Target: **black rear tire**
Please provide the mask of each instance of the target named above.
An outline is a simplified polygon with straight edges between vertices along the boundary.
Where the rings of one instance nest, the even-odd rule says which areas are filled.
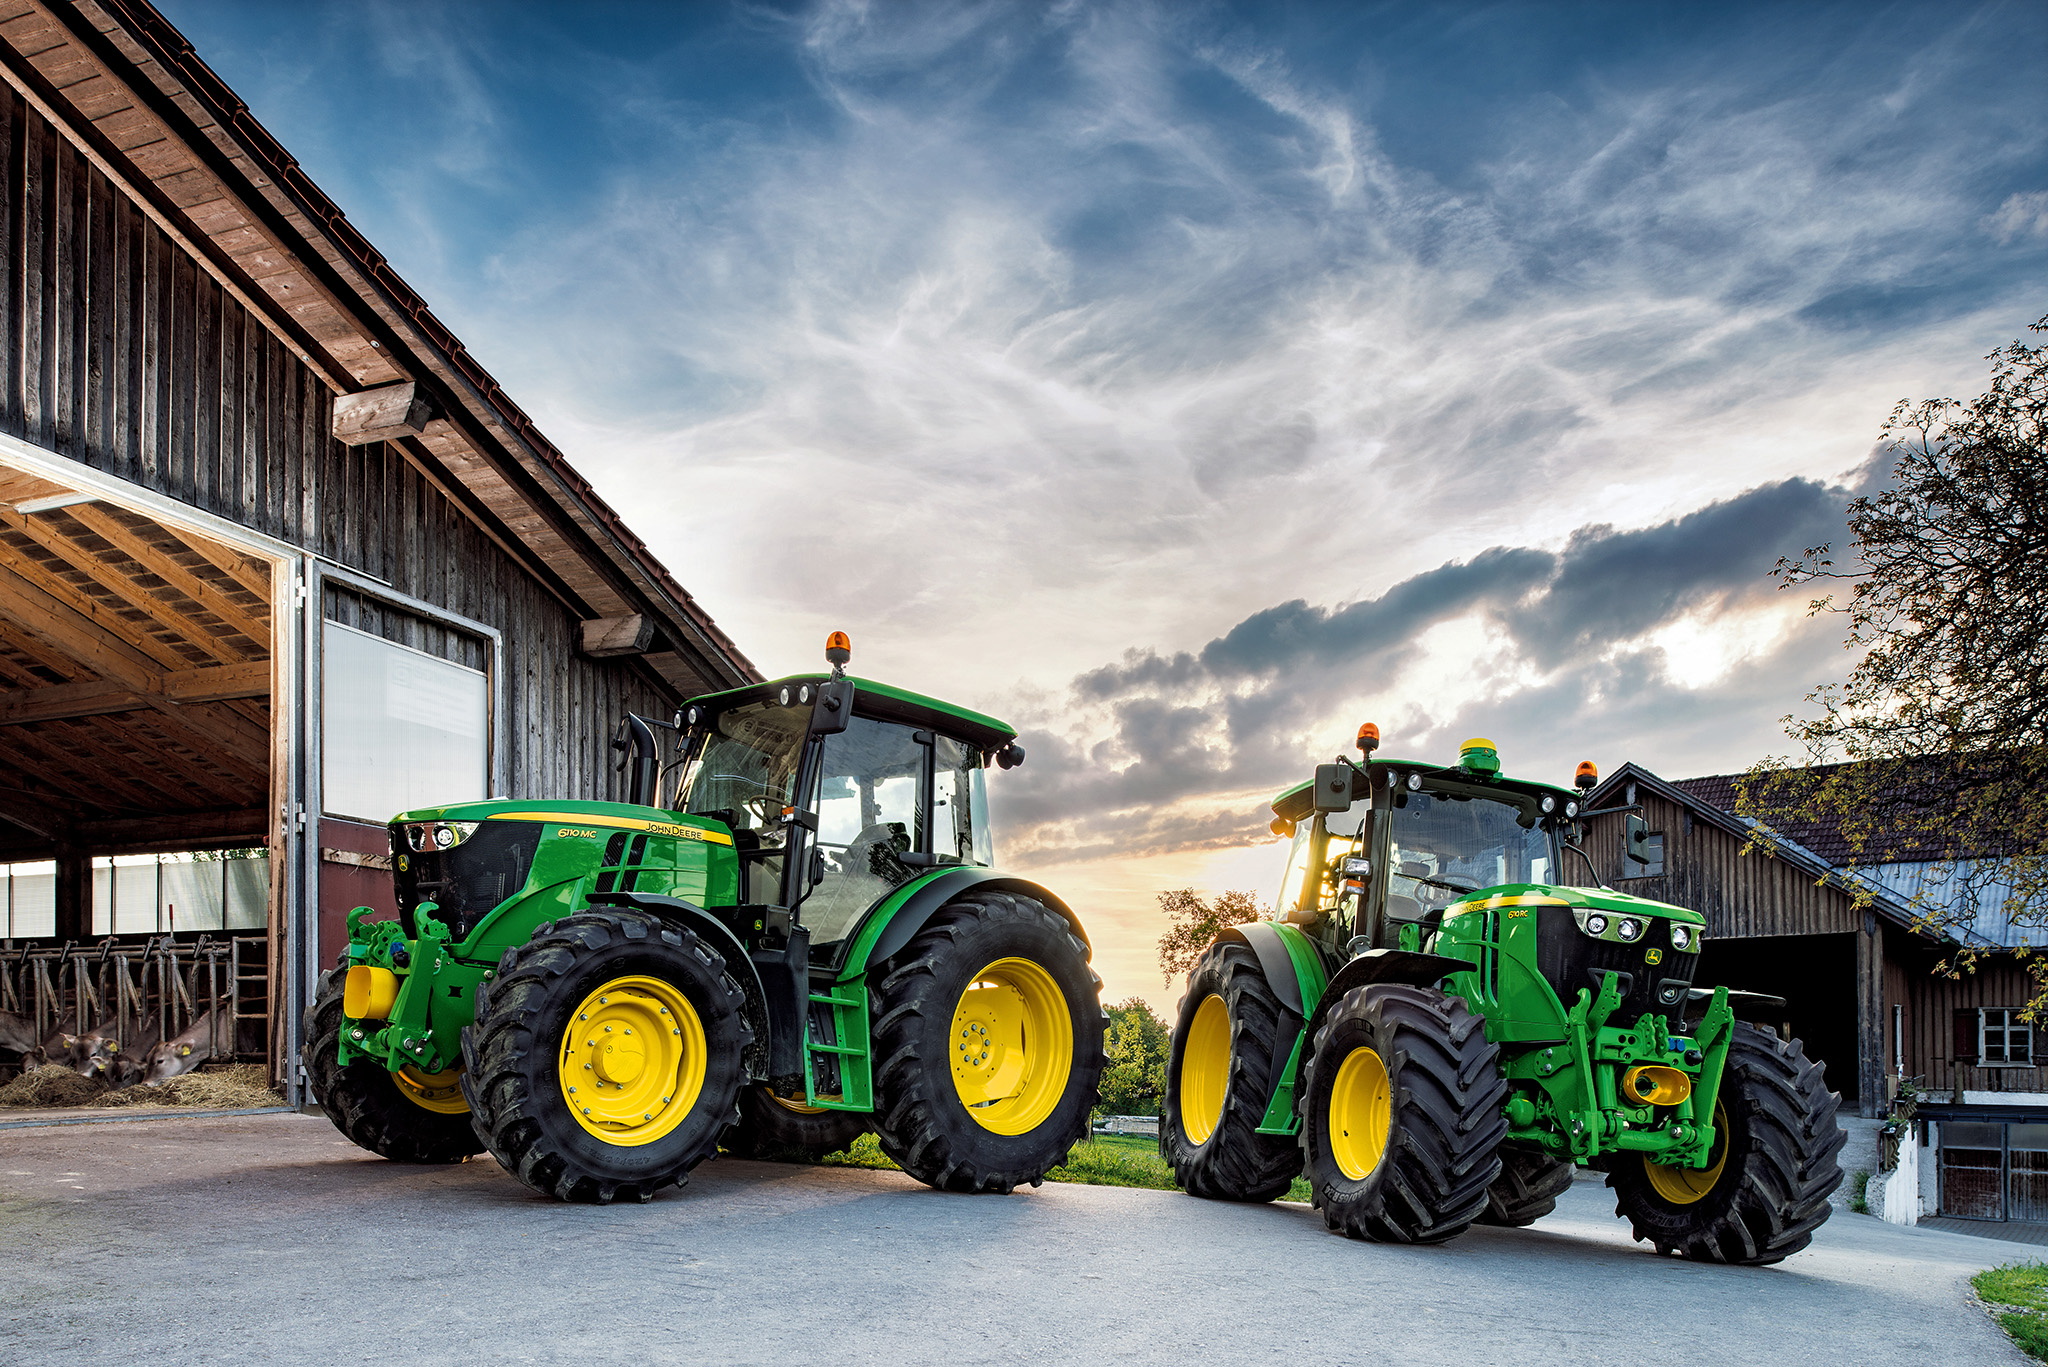
[[[941,909],[880,972],[873,1034],[876,1102],[872,1123],[882,1150],[912,1176],[940,1190],[1007,1193],[1019,1185],[1039,1185],[1047,1171],[1064,1162],[1074,1143],[1087,1138],[1090,1110],[1097,1100],[1107,1019],[1099,1001],[1100,980],[1089,967],[1087,948],[1060,914],[1035,899],[1018,893],[972,891]],[[1058,990],[1059,1005],[1047,1004],[1042,1019],[1059,1033],[1055,1012],[1064,1012],[1066,1075],[1058,1080],[1059,1047],[1037,1050],[1027,1034],[1022,1043],[1027,1078],[1044,1077],[1044,1107],[1018,1113],[1019,1123],[1040,1108],[1045,1114],[1020,1133],[998,1133],[976,1115],[996,1116],[990,1106],[970,1106],[956,1073],[955,1055],[965,1047],[955,1036],[956,1013],[970,1009],[965,997],[985,972],[1006,960],[1024,960]]]
[[[1438,1243],[1465,1231],[1487,1208],[1489,1188],[1500,1175],[1506,1086],[1498,1065],[1498,1047],[1486,1040],[1483,1019],[1472,1014],[1461,999],[1430,988],[1388,982],[1353,988],[1330,1012],[1316,1038],[1302,1094],[1303,1139],[1313,1200],[1330,1228],[1354,1238],[1407,1243]],[[1333,1115],[1333,1098],[1349,1067],[1358,1069],[1357,1094],[1368,1093],[1374,1067],[1379,1070],[1379,1133],[1367,1130],[1368,1108],[1347,1105]]]
[[[744,1087],[738,1098],[739,1121],[719,1140],[722,1147],[734,1156],[769,1161],[813,1162],[846,1148],[870,1129],[868,1114],[833,1110],[798,1111],[773,1095],[763,1084]]]
[[[1524,1227],[1553,1212],[1558,1198],[1572,1186],[1576,1173],[1576,1164],[1539,1150],[1512,1144],[1501,1145],[1502,1172],[1489,1187],[1485,1211],[1478,1217],[1478,1223],[1506,1227]]]
[[[477,990],[475,1023],[463,1033],[464,1087],[477,1133],[501,1164],[528,1186],[562,1200],[606,1204],[616,1200],[645,1201],[661,1188],[683,1184],[690,1170],[716,1152],[718,1136],[737,1119],[735,1098],[745,1079],[741,1053],[753,1036],[742,1015],[743,995],[718,953],[692,931],[635,911],[586,911],[538,927],[530,940],[503,955],[495,978]],[[644,1142],[616,1143],[592,1131],[570,1111],[560,1072],[580,1007],[607,985],[633,977],[664,983],[694,1012],[703,1032],[702,1076],[694,1099],[671,1129]],[[579,1073],[579,1086],[594,1085]]]
[[[1293,1040],[1280,1040],[1284,1010],[1252,951],[1240,942],[1223,942],[1206,949],[1191,972],[1172,1038],[1160,1127],[1160,1149],[1181,1188],[1203,1198],[1247,1202],[1271,1201],[1284,1194],[1303,1167],[1303,1154],[1296,1136],[1257,1133],[1273,1089],[1276,1045],[1283,1068]],[[1225,1017],[1224,1034],[1210,1020],[1196,1028],[1204,1007],[1213,997]],[[1191,1041],[1197,1054],[1189,1075]]]
[[[1749,1265],[1772,1264],[1805,1247],[1830,1213],[1829,1197],[1843,1178],[1836,1157],[1846,1137],[1837,1125],[1838,1095],[1826,1090],[1821,1063],[1807,1059],[1799,1040],[1788,1041],[1746,1022],[1736,1022],[1717,1106],[1727,1121],[1713,1155],[1723,1164],[1718,1179],[1697,1199],[1679,1203],[1658,1190],[1646,1161],[1634,1155],[1618,1155],[1607,1182],[1617,1192],[1617,1214],[1630,1220],[1635,1239],[1652,1243],[1658,1252],[1703,1261]]]
[[[397,1162],[439,1164],[460,1162],[484,1150],[467,1114],[429,1110],[406,1095],[383,1064],[372,1058],[360,1058],[345,1066],[339,1062],[339,1047],[346,1020],[343,1009],[344,966],[321,975],[301,1052],[314,1097],[337,1128],[356,1145]]]

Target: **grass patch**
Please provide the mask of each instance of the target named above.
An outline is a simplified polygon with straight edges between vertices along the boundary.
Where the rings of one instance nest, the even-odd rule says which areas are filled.
[[[1848,1205],[1852,1213],[1869,1214],[1865,1190],[1871,1174],[1863,1169],[1851,1172],[1850,1179],[1851,1194]]]
[[[1157,1152],[1157,1140],[1149,1136],[1104,1134],[1074,1145],[1066,1163],[1047,1172],[1048,1181],[1172,1191],[1176,1189],[1170,1169]],[[845,1150],[822,1158],[821,1164],[883,1170],[901,1170],[881,1150],[875,1134],[866,1132]],[[1310,1198],[1307,1181],[1297,1177],[1282,1199],[1305,1202]]]
[[[1991,1306],[2011,1308],[1993,1310],[1994,1317],[2021,1349],[2037,1359],[2048,1361],[2048,1263],[2025,1262],[2005,1265],[1976,1274],[1970,1281],[1980,1299]]]

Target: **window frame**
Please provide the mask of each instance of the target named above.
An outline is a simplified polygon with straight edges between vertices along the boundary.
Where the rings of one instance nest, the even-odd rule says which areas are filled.
[[[1978,1008],[1978,1055],[1977,1066],[1997,1068],[2030,1068],[2036,1066],[2032,1046],[2033,1025],[2019,1018],[2022,1008]],[[2013,1035],[2016,1030],[2024,1032],[2025,1058],[2012,1058]],[[2001,1041],[1998,1057],[1993,1059],[1989,1042],[1995,1030]],[[1994,1028],[1993,1017],[2000,1019]]]

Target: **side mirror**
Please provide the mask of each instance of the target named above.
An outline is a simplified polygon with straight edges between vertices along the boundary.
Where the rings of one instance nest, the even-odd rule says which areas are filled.
[[[835,679],[819,685],[811,722],[811,730],[817,734],[836,734],[846,730],[851,718],[855,692],[853,681],[849,679]]]
[[[1354,772],[1350,766],[1342,763],[1317,766],[1313,788],[1314,808],[1320,812],[1344,812],[1352,805],[1352,784]]]

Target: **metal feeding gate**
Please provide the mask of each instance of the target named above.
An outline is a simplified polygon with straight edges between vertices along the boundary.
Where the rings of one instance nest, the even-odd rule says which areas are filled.
[[[263,935],[179,938],[168,934],[127,941],[110,937],[96,943],[30,944],[0,952],[0,1008],[32,1020],[38,1040],[63,1032],[81,1035],[109,1025],[116,1039],[172,1040],[200,1021],[208,1024],[201,1039],[210,1060],[263,1059],[268,1015],[267,942]]]

